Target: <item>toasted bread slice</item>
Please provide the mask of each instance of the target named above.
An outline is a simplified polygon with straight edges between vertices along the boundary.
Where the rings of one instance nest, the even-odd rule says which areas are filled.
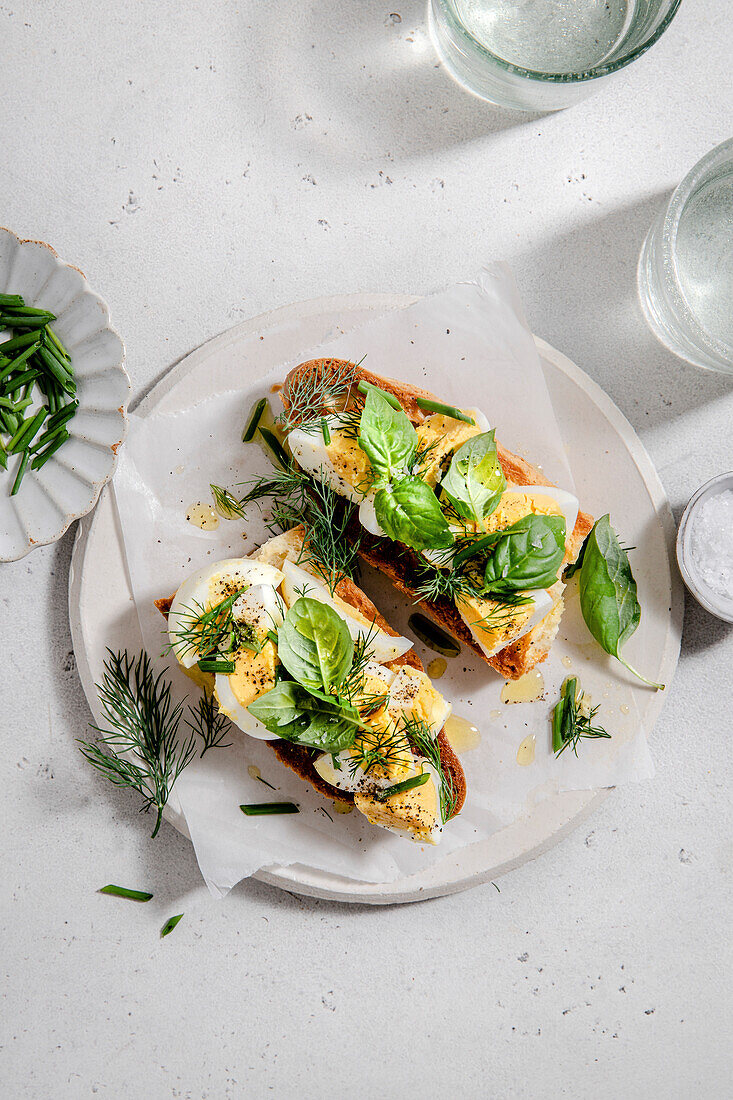
[[[487,657],[473,637],[454,604],[447,599],[423,600],[417,596],[418,557],[413,551],[387,538],[376,537],[362,531],[359,553],[362,559],[387,576],[396,588],[420,604],[436,623],[472,650],[505,678],[517,679],[546,659],[559,627],[563,609],[562,582],[553,587],[554,603],[547,615],[526,634],[491,657]],[[417,399],[440,400],[433,393],[410,384],[377,375],[360,366],[353,366],[354,382],[366,381],[395,396],[413,425],[419,425],[429,414],[418,406]],[[552,484],[538,468],[505,448],[497,441],[498,456],[509,487]],[[342,377],[349,364],[341,359],[308,360],[289,372],[280,395],[286,410],[291,410],[291,395],[309,374],[331,373]],[[590,514],[579,511],[573,531],[566,541],[566,555],[562,567],[576,560],[583,542],[594,524]]]
[[[319,792],[335,802],[354,803],[354,794],[329,785],[316,771],[312,761],[320,752],[283,740],[267,741],[279,760],[290,768]],[[303,528],[295,528],[269,540],[264,546],[248,555],[280,567],[286,558],[296,562],[301,555],[303,547]],[[399,636],[363,591],[349,579],[341,579],[334,591],[343,600],[376,624],[383,631],[393,637]],[[456,801],[452,816],[458,814],[464,803],[466,794],[465,773],[443,730],[437,737],[443,771],[450,777]],[[415,650],[411,649],[385,664],[388,668],[397,669],[402,665],[409,665],[421,671],[425,670]],[[167,618],[174,596],[154,600],[155,605],[162,615]]]

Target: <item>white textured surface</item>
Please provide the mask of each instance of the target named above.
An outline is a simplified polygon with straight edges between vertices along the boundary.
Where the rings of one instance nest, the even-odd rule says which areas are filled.
[[[731,752],[733,639],[728,628],[688,601],[682,662],[652,742],[659,771],[652,784],[620,791],[572,839],[498,883],[439,901],[381,911],[297,899],[251,882],[217,905],[204,892],[188,842],[167,827],[151,842],[132,799],[111,790],[82,764],[72,744],[89,718],[71,659],[65,606],[71,535],[0,572],[3,625],[3,1029],[0,1080],[11,1098],[342,1096],[346,1090],[336,1052],[350,1052],[351,1096],[676,1097],[726,1095],[730,1076]],[[635,258],[656,208],[697,158],[729,134],[731,29],[725,0],[687,0],[665,39],[615,87],[564,114],[535,119],[502,114],[467,96],[434,68],[424,34],[423,3],[393,4],[403,22],[390,22],[388,4],[210,3],[194,11],[176,4],[26,3],[0,6],[4,159],[0,165],[4,222],[22,236],[45,239],[79,264],[107,301],[128,348],[128,367],[138,394],[182,354],[241,318],[297,298],[351,290],[428,291],[499,255],[512,263],[533,329],[565,351],[604,386],[643,436],[678,512],[701,481],[731,466],[731,383],[678,362],[647,334],[634,297]],[[155,890],[154,901],[142,907],[93,893],[107,880]],[[185,910],[184,921],[161,943],[156,934],[167,915]]]

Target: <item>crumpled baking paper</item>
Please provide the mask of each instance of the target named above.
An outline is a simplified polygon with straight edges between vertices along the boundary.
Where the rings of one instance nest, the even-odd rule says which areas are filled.
[[[356,811],[343,815],[278,762],[268,745],[231,728],[230,747],[212,749],[182,772],[173,793],[185,818],[204,879],[218,896],[262,866],[298,863],[362,881],[394,881],[480,840],[529,812],[536,803],[561,790],[606,787],[649,777],[654,771],[632,693],[587,633],[573,585],[557,641],[541,670],[545,689],[539,701],[506,705],[500,697],[504,682],[491,668],[465,649],[436,683],[455,710],[480,728],[480,745],[462,755],[469,790],[462,814],[446,826],[439,847],[419,846],[371,825]],[[131,584],[145,647],[151,655],[164,661],[164,623],[151,601],[173,593],[187,575],[208,562],[248,553],[269,536],[256,506],[245,521],[221,521],[217,530],[204,532],[185,520],[191,503],[210,500],[209,482],[233,487],[271,468],[259,446],[241,444],[241,429],[254,401],[265,394],[279,407],[270,390],[298,362],[323,355],[360,360],[377,373],[425,386],[450,404],[481,407],[504,445],[539,464],[553,482],[572,491],[573,481],[537,354],[509,269],[498,264],[484,270],[474,281],[460,283],[401,311],[391,312],[317,348],[304,348],[296,360],[258,377],[257,364],[244,363],[241,389],[208,394],[205,373],[201,378],[201,402],[180,412],[131,417],[131,430],[121,456],[114,489]],[[567,749],[557,760],[551,752],[549,715],[563,680],[571,672],[579,674],[583,688],[604,705],[604,723],[612,739],[583,742],[577,758]],[[395,628],[407,634],[411,605],[373,571],[365,569],[362,584]],[[240,803],[288,799],[299,803],[301,814],[247,818],[240,812]],[[516,758],[521,741],[535,733],[535,762],[521,767]],[[171,662],[175,696],[193,698],[196,690]],[[437,655],[415,644],[426,665]],[[263,785],[254,769],[277,790]]]

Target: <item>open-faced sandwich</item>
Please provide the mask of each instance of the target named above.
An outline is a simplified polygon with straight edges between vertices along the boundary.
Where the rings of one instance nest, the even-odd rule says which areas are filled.
[[[341,569],[336,573],[316,556],[300,525],[269,540],[251,556],[211,563],[186,579],[174,596],[155,602],[167,619],[171,649],[181,665],[232,722],[249,736],[269,741],[277,757],[328,798],[353,804],[372,822],[422,843],[437,844],[444,823],[460,811],[465,795],[464,773],[442,730],[452,707],[434,688],[409,640],[395,633],[368,598]]]
[[[285,410],[279,420],[289,454],[280,455],[303,476],[326,487],[341,498],[343,537],[398,588],[423,606],[436,623],[477,653],[506,678],[518,678],[545,659],[558,630],[563,608],[562,570],[576,559],[593,519],[579,510],[577,497],[551,484],[539,469],[501,446],[481,409],[448,407],[427,391],[368,372],[359,365],[342,360],[324,359],[305,362],[290,372],[280,392]],[[268,487],[260,482],[244,501],[266,495]],[[276,509],[282,489],[270,488]]]

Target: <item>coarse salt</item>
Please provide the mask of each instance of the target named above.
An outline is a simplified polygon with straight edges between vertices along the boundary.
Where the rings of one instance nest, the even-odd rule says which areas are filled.
[[[693,513],[691,532],[691,553],[696,572],[705,585],[720,596],[733,600],[733,491],[727,490],[705,500]]]

